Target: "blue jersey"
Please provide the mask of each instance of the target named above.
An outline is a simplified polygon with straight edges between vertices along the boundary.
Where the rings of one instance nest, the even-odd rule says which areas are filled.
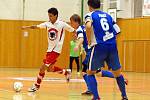
[[[88,42],[85,29],[85,26],[81,25],[81,27],[80,25],[76,31],[77,33],[77,38],[83,38],[84,39],[83,44],[83,48],[86,50],[88,50]]]
[[[115,23],[110,15],[106,13],[99,10],[96,10],[96,11],[86,14],[85,18],[85,22],[91,21],[92,22],[92,26],[93,30],[92,28],[91,39],[91,45],[95,45],[100,43],[101,44],[116,44],[116,34],[120,32],[120,28],[117,26],[119,29],[116,29],[116,23]]]

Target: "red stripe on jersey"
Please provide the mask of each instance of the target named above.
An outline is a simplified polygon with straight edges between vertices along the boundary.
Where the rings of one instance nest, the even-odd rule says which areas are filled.
[[[54,28],[52,28],[47,31],[49,32],[53,31],[57,33],[59,32]]]
[[[61,40],[63,32],[63,28],[62,28],[60,37],[59,42]]]

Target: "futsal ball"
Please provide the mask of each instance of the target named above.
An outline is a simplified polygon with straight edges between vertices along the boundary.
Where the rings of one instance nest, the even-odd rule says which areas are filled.
[[[13,87],[16,92],[20,92],[23,86],[22,82],[14,82],[14,86]]]

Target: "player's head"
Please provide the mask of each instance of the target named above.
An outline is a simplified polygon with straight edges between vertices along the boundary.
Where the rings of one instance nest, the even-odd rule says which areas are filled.
[[[58,17],[58,10],[55,8],[50,8],[49,10],[48,8],[48,12],[49,20],[53,23],[55,23]]]
[[[101,5],[101,4],[100,0],[88,0],[87,4],[88,4],[90,12],[91,11],[94,9],[99,9]]]
[[[70,18],[70,22],[72,27],[76,29],[78,28],[81,23],[81,19],[79,15],[77,14],[73,14]]]

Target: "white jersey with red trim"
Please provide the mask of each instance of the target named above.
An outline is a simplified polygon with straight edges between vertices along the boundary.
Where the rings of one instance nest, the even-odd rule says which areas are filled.
[[[53,24],[50,22],[45,22],[38,25],[37,26],[37,27],[42,28],[46,28],[48,33],[47,38],[48,36],[48,47],[47,52],[56,51],[54,52],[61,53],[62,48],[64,40],[65,34],[65,30],[70,31],[68,32],[73,32],[74,30],[74,28],[73,28],[65,22],[58,20]]]

